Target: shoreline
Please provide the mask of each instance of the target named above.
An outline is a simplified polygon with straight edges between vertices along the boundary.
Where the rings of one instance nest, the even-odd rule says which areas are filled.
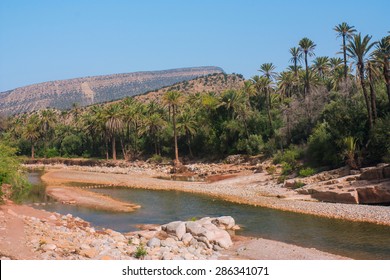
[[[201,182],[192,182],[172,181],[157,179],[147,174],[147,170],[138,173],[130,172],[128,174],[102,173],[80,170],[80,168],[67,167],[65,168],[49,168],[42,177],[42,179],[50,189],[50,184],[57,183],[64,184],[72,182],[109,185],[113,187],[117,186],[133,188],[156,190],[182,191],[190,193],[206,195],[214,198],[237,203],[269,208],[277,210],[286,211],[335,219],[341,219],[356,222],[365,222],[388,226],[390,226],[390,207],[382,206],[352,204],[330,203],[314,201],[307,195],[298,195],[294,192],[290,190],[275,187],[273,183],[269,181],[271,177],[264,173],[243,175],[211,183]]]

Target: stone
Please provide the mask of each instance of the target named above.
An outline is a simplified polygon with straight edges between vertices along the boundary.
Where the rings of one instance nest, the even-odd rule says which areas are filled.
[[[198,236],[204,233],[205,231],[205,230],[199,223],[193,222],[187,222],[186,225],[186,231],[190,233],[194,236]]]
[[[90,246],[86,244],[82,244],[80,247],[81,250],[88,250],[92,248]]]
[[[361,169],[361,173],[362,172],[359,178],[361,180],[379,180],[383,179],[383,169],[381,166],[380,168],[374,167],[369,167],[371,168],[367,168]]]
[[[48,251],[52,251],[56,249],[58,247],[54,244],[46,244],[41,247],[43,249],[41,250]]]
[[[80,255],[82,255],[83,256],[91,259],[97,256],[98,252],[94,249],[90,249],[86,250],[82,250],[80,251]]]
[[[326,189],[328,190],[319,191],[315,190],[311,193],[311,197],[321,201],[328,202],[340,203],[353,204],[358,204],[359,200],[357,192],[354,190],[350,192],[341,191],[337,190],[332,190]]]
[[[162,225],[162,229],[166,231],[168,234],[175,235],[180,241],[186,230],[186,226],[184,222],[178,221],[174,221],[176,222],[172,222],[163,226]]]
[[[136,238],[132,238],[134,239],[130,239],[132,245],[140,245],[141,241],[140,243],[140,239]]]
[[[186,247],[189,243],[190,245],[190,243],[193,238],[193,237],[190,233],[186,233],[182,236],[182,240],[185,246],[186,244]]]
[[[160,247],[161,243],[160,239],[157,238],[153,238],[151,239],[147,242],[147,246],[150,247],[154,248],[155,247]]]
[[[176,245],[176,241],[172,238],[168,237],[167,239],[163,240],[161,240],[161,246],[168,247],[177,247]]]
[[[379,186],[366,187],[362,188],[357,188],[357,192],[360,204],[386,204],[390,203],[390,181],[389,184],[382,184]]]
[[[219,227],[219,228],[224,229],[232,229],[235,225],[235,220],[230,216],[223,216],[212,220],[212,223]]]

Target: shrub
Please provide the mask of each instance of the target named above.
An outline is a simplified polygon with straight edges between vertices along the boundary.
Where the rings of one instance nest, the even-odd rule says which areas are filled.
[[[64,137],[63,141],[62,139],[61,148],[62,154],[70,156],[80,155],[80,154],[82,143],[81,138],[76,135],[71,135]]]
[[[286,162],[282,162],[282,175],[287,175],[291,174],[294,170],[294,169],[290,164]]]
[[[287,176],[286,175],[282,175],[278,177],[277,182],[279,184],[284,183],[284,182],[287,178]]]
[[[162,163],[163,159],[164,158],[160,155],[155,154],[149,159],[151,163]]]
[[[263,140],[261,135],[250,135],[248,139],[240,139],[237,143],[237,148],[239,152],[244,152],[247,154],[251,155],[255,155],[260,153],[264,145]]]
[[[305,183],[298,181],[297,180],[294,184],[293,189],[297,189],[302,187],[305,186]]]
[[[304,168],[299,171],[299,177],[308,177],[313,175],[314,173],[315,175],[315,170],[313,168],[307,167],[309,168]]]
[[[140,244],[137,248],[134,254],[135,258],[139,259],[143,259],[147,254],[147,253],[146,249],[145,249],[143,244]]]
[[[270,166],[266,168],[267,173],[271,175],[275,173],[276,171],[276,167],[274,166]]]
[[[284,152],[280,151],[278,151],[274,157],[273,162],[275,164],[282,164],[283,162],[287,163],[294,169],[296,168],[297,164],[297,160],[301,158],[303,154],[303,150],[300,148],[296,146],[290,146],[290,148],[285,150]]]
[[[58,157],[60,156],[60,154],[58,150],[54,147],[55,148],[50,148],[46,149],[44,153],[45,157],[49,158]]]

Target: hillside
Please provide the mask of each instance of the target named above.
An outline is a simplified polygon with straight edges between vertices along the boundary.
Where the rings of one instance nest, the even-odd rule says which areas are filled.
[[[202,76],[218,73],[224,73],[220,67],[207,66],[203,67],[183,68],[159,71],[138,72],[122,74],[96,76],[54,81],[36,84],[31,85],[0,93],[0,113],[7,114],[14,114],[24,112],[29,112],[44,108],[51,108],[66,109],[71,108],[74,103],[83,106],[89,105],[141,94]]]
[[[244,83],[244,79],[242,75],[236,74],[214,73],[216,74],[209,74],[211,75],[199,77],[192,80],[181,82],[170,86],[164,87],[158,90],[154,91],[148,92],[144,94],[136,96],[136,99],[146,102],[155,101],[159,101],[161,97],[165,92],[170,91],[178,91],[183,92],[187,94],[191,94],[199,92],[214,92],[218,94],[228,89],[235,89],[237,90],[243,87]]]

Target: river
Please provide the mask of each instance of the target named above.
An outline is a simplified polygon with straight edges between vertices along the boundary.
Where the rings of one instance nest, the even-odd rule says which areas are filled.
[[[76,206],[60,204],[46,198],[43,190],[39,196],[37,190],[29,202],[39,202],[35,207],[64,214],[71,214],[90,222],[93,226],[109,228],[122,232],[137,230],[136,225],[141,224],[162,224],[177,220],[186,220],[208,216],[231,215],[242,228],[237,234],[260,237],[289,243],[305,247],[314,248],[331,253],[358,259],[390,259],[390,227],[371,224],[324,218],[315,216],[295,213],[217,200],[206,196],[174,191],[160,191],[123,188],[98,188],[90,190],[122,200],[141,205],[140,209],[130,213],[117,213],[95,210]],[[40,186],[39,175],[33,172],[29,176],[36,186]]]

